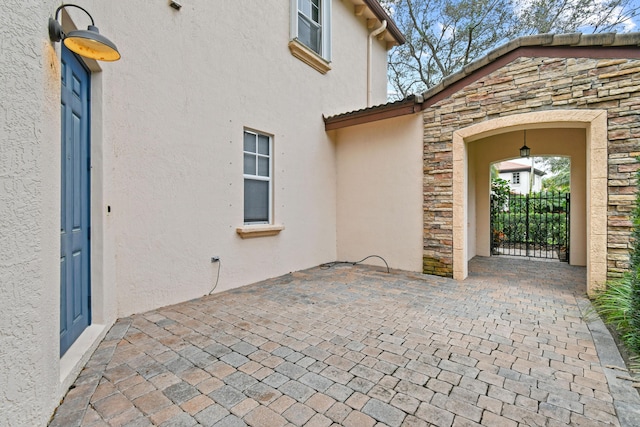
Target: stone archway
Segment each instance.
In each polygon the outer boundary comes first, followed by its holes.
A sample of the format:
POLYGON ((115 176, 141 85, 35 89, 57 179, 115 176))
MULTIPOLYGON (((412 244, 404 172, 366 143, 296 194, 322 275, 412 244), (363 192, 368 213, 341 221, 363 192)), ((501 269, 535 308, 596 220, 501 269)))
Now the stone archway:
POLYGON ((585 128, 585 181, 586 244, 587 289, 589 293, 605 284, 607 272, 607 112, 603 110, 552 110, 540 112, 524 113, 486 121, 453 132, 453 276, 460 281, 468 276, 468 260, 476 254, 475 248, 470 247, 469 226, 470 205, 469 200, 469 144, 484 138, 525 129, 570 128, 585 128))

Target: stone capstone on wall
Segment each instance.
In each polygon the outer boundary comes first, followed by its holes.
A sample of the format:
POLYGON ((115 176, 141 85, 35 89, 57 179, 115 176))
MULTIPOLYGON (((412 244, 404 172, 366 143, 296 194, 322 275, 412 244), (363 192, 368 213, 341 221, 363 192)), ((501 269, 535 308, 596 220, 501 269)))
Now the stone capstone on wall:
POLYGON ((520 57, 491 73, 474 81, 451 95, 426 108, 423 113, 424 121, 424 222, 423 267, 424 273, 450 277, 453 271, 453 171, 452 144, 453 132, 471 125, 500 117, 524 113, 556 109, 603 109, 608 111, 608 165, 607 274, 609 278, 620 277, 629 267, 630 240, 632 223, 630 215, 635 206, 636 181, 635 174, 640 166, 636 158, 640 153, 640 60, 631 59, 558 58, 548 57, 520 57))

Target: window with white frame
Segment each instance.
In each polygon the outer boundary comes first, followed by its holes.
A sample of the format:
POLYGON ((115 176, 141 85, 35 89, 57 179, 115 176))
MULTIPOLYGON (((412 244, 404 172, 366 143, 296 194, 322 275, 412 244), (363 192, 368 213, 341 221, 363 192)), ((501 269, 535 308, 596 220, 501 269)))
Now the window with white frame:
POLYGON ((272 138, 267 135, 247 130, 245 130, 243 143, 244 159, 243 174, 244 172, 244 224, 271 224, 272 178, 272 154, 272 138))
POLYGON ((330 0, 291 0, 291 38, 300 42, 326 60, 330 62, 330 0))
POLYGON ((512 175, 512 184, 520 184, 520 172, 513 172, 512 175))

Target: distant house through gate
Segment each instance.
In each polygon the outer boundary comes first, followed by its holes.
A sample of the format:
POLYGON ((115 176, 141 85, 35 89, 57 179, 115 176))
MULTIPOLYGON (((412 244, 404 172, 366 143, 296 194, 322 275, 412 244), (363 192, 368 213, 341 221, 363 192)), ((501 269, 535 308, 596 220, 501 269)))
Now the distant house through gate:
POLYGON ((533 192, 539 192, 542 188, 542 180, 545 173, 544 171, 534 166, 533 171, 530 162, 528 165, 516 160, 510 161, 503 161, 495 164, 500 178, 506 180, 509 184, 511 191, 521 194, 527 193, 531 190, 533 192))

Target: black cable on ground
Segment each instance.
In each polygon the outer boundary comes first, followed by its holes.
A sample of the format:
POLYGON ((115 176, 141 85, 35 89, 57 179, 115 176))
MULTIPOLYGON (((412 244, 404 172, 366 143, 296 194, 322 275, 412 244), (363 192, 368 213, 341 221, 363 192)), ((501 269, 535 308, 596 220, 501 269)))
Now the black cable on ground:
POLYGON ((388 264, 384 258, 380 256, 376 255, 370 255, 360 260, 355 262, 349 261, 337 261, 321 264, 319 267, 322 269, 328 269, 334 267, 335 265, 342 264, 349 264, 354 266, 361 263, 366 260, 370 258, 378 258, 384 262, 386 266, 387 272, 388 273, 390 273, 390 270, 388 264))
POLYGON ((221 261, 219 260, 217 261, 218 267, 216 281, 213 287, 209 293, 209 296, 215 290, 218 284, 220 274, 221 266, 221 261))

